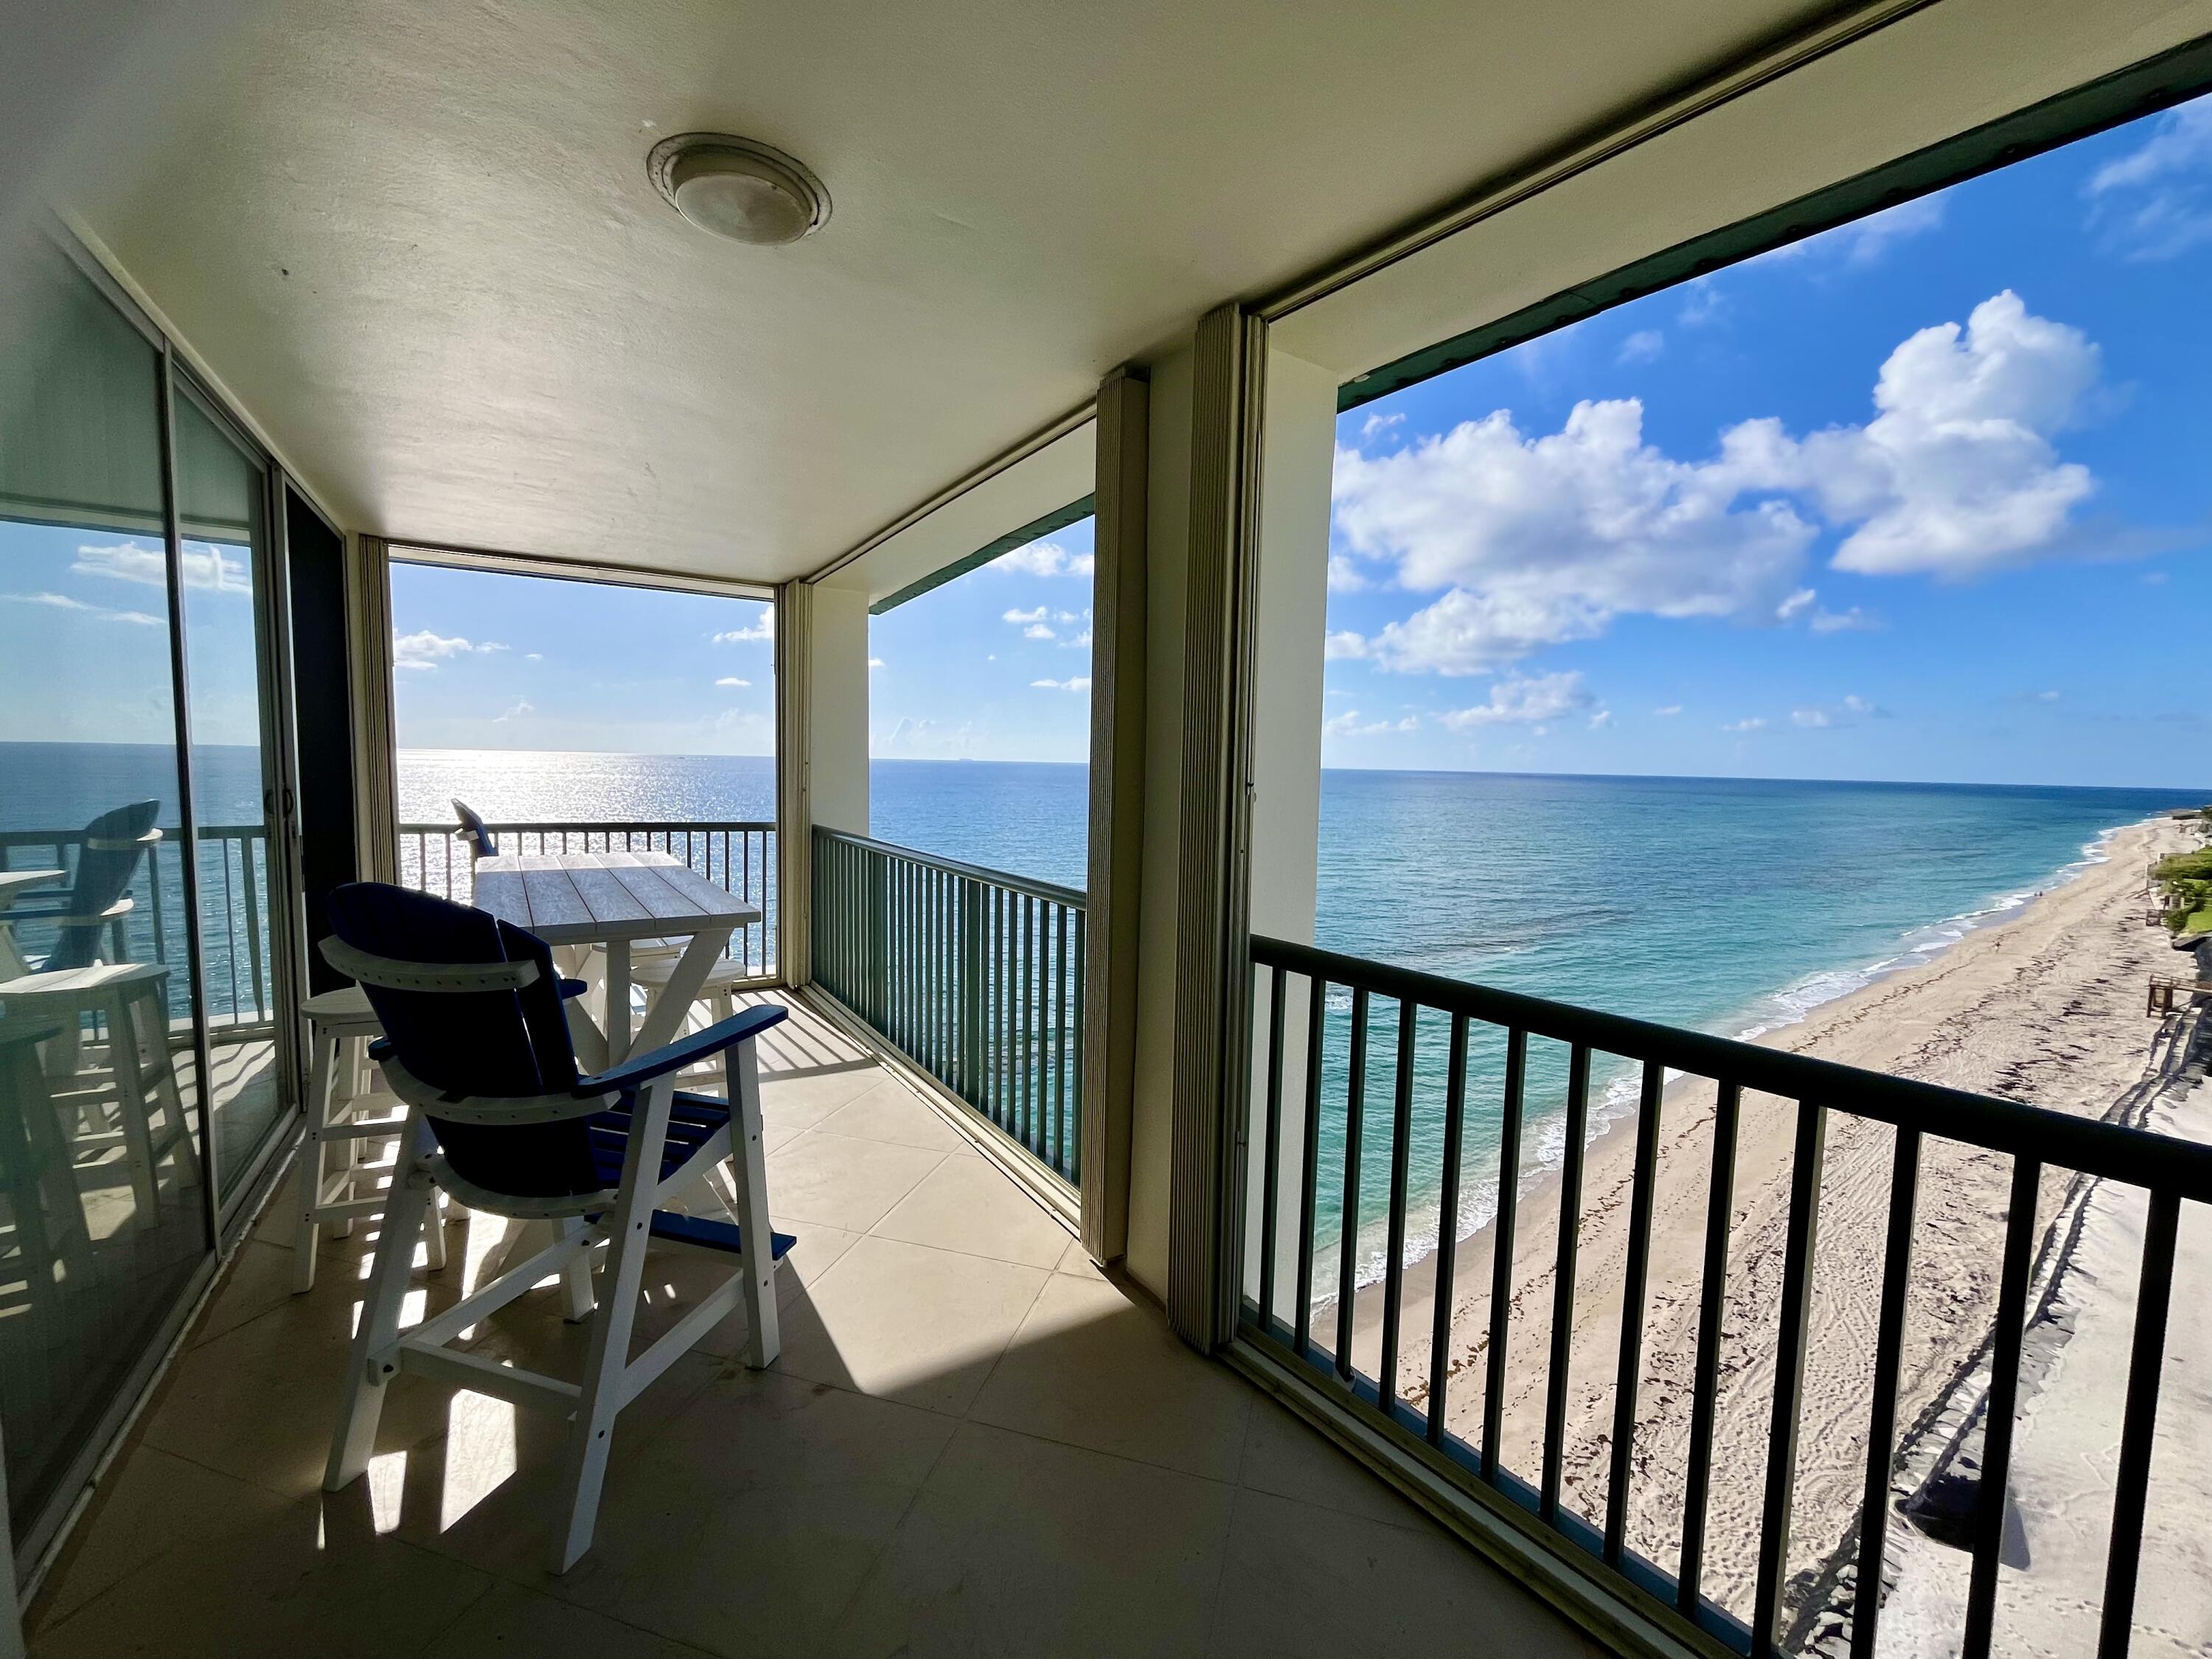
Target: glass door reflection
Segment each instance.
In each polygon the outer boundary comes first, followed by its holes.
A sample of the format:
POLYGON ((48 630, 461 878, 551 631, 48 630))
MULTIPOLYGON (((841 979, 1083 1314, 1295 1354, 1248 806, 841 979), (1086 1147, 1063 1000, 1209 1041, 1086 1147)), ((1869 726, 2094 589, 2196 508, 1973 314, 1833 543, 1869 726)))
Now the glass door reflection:
POLYGON ((0 315, 0 1391, 9 1508, 18 1551, 36 1551, 98 1449, 99 1425, 116 1408, 210 1254, 194 1052, 196 1008, 187 920, 156 349, 57 253, 40 248, 7 268, 15 307, 0 315))
POLYGON ((174 403, 176 482, 182 541, 183 595, 203 965, 210 1064, 209 1097, 219 1202, 228 1203, 256 1169, 258 1153, 283 1121, 287 1091, 282 1086, 279 981, 271 916, 286 914, 271 891, 280 875, 270 808, 276 799, 264 741, 270 680, 260 644, 267 578, 267 472, 182 386, 174 403))

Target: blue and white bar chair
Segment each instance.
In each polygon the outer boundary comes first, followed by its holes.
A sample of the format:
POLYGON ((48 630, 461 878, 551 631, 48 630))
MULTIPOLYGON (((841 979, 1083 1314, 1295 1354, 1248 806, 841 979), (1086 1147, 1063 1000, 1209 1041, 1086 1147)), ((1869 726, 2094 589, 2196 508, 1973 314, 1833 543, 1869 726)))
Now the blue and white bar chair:
POLYGON ((589 1548, 617 1413, 737 1308, 746 1311, 749 1364, 763 1368, 778 1354, 774 1270, 796 1240, 770 1231, 754 1038, 785 1018, 783 1008, 761 1006, 595 1076, 579 1075, 550 950, 543 939, 480 911, 397 887, 364 882, 331 895, 325 957, 363 987, 386 1036, 370 1052, 408 1112, 324 1484, 336 1492, 366 1472, 388 1381, 404 1370, 573 1419, 568 1460, 569 1513, 551 1567, 564 1572, 589 1548), (551 1244, 504 1268, 448 1310, 402 1334, 398 1323, 414 1253, 435 1189, 473 1210, 555 1225, 551 1244), (570 1319, 592 1319, 582 1378, 571 1382, 452 1349, 459 1335, 556 1272, 565 1283, 570 1319), (649 1243, 708 1252, 735 1265, 733 1274, 635 1360, 629 1354, 649 1243), (735 1196, 736 1223, 684 1214, 665 1207, 726 1163, 735 1196), (676 1090, 675 1073, 718 1054, 723 1060, 726 1101, 676 1090), (592 1254, 604 1244, 606 1256, 592 1304, 592 1254))

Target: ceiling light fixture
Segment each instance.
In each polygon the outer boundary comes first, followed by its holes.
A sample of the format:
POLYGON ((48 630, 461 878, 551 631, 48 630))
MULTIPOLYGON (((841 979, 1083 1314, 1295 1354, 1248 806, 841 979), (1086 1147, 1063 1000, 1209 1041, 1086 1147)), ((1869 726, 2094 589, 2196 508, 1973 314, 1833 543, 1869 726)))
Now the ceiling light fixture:
POLYGON ((831 208, 829 194, 817 177, 797 159, 764 144, 729 135, 696 132, 672 136, 653 147, 647 166, 656 187, 684 218, 699 228, 727 239, 755 246, 778 246, 797 241, 828 221, 831 208))

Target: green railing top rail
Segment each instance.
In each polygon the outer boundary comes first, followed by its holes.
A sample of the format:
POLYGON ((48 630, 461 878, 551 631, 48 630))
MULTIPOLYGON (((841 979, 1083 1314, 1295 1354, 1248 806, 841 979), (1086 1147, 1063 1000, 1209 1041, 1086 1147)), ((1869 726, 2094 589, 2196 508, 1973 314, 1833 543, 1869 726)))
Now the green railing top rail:
POLYGON ((1896 1076, 1406 969, 1297 943, 1255 935, 1250 957, 1260 966, 1317 978, 1588 1048, 1650 1061, 1694 1076, 1727 1079, 1755 1092, 1807 1102, 1943 1138, 2120 1181, 2197 1202, 2212 1202, 2212 1145, 1896 1076))
POLYGON ((983 882, 1015 892, 1077 909, 1087 908, 1087 895, 1082 890, 942 857, 903 846, 818 825, 812 831, 817 838, 827 839, 923 866, 961 878, 983 882))

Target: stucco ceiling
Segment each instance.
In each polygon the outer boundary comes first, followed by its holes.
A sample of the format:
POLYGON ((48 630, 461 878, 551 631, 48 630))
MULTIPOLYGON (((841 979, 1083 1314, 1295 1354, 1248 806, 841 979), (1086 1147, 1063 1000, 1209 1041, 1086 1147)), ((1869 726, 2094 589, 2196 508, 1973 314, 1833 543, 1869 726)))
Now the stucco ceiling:
POLYGON ((1221 299, 1264 289, 1832 9, 1824 0, 1391 0, 1115 5, 772 3, 392 3, 292 0, 234 9, 185 55, 152 53, 92 102, 47 181, 350 527, 400 537, 767 580, 812 571, 965 471, 1086 399, 1106 369, 1156 346, 1221 299), (796 153, 825 179, 836 215, 823 232, 791 248, 757 251, 714 240, 680 222, 653 192, 644 155, 659 137, 694 128, 739 131, 796 153))

